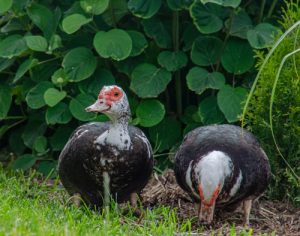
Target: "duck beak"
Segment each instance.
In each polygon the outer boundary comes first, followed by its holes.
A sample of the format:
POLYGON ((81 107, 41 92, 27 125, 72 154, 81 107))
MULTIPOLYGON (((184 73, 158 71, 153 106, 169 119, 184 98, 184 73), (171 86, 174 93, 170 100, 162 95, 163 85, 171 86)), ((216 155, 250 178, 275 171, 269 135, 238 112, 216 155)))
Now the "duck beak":
POLYGON ((95 103, 91 105, 86 108, 85 109, 86 112, 99 112, 103 113, 107 111, 112 107, 110 106, 105 104, 105 101, 104 103, 103 99, 97 99, 95 103))
POLYGON ((203 224, 211 224, 213 220, 214 215, 215 203, 214 203, 210 206, 209 207, 202 202, 201 202, 199 206, 199 213, 198 211, 199 221, 203 224))

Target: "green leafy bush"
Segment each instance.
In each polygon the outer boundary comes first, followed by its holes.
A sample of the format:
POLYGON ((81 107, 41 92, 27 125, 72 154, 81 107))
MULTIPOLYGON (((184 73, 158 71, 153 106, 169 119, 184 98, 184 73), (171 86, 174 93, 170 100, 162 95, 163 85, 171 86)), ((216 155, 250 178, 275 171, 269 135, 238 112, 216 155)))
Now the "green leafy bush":
POLYGON ((48 0, 1 0, 0 7, 0 76, 1 80, 0 91, 1 147, 7 147, 16 157, 12 167, 26 169, 36 165, 39 171, 46 173, 55 165, 59 152, 63 147, 72 131, 83 122, 107 120, 105 116, 87 113, 83 109, 93 102, 103 85, 120 84, 128 94, 133 115, 132 123, 143 128, 158 153, 164 153, 171 149, 181 140, 183 134, 197 126, 215 123, 237 122, 241 111, 241 101, 245 99, 249 85, 255 73, 253 49, 266 48, 272 44, 272 35, 279 30, 268 22, 277 1, 205 0, 170 0, 166 1, 154 0, 86 0, 76 1, 64 0, 60 1, 48 0))
POLYGON ((300 110, 300 45, 299 41, 300 37, 300 2, 298 0, 291 3, 287 3, 287 8, 284 12, 281 24, 286 31, 278 40, 274 47, 269 51, 268 55, 264 55, 261 51, 257 51, 256 55, 259 59, 257 65, 260 69, 257 79, 256 88, 249 98, 249 104, 245 108, 246 122, 248 126, 258 137, 261 141, 270 159, 271 164, 274 176, 273 181, 274 183, 270 193, 276 198, 287 198, 296 203, 300 204, 300 110))

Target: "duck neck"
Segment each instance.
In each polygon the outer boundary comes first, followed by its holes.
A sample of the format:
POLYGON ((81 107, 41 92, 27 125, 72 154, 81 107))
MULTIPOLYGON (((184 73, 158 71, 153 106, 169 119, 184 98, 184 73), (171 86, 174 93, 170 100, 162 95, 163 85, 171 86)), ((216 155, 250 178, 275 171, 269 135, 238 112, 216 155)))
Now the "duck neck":
POLYGON ((131 141, 128 129, 129 116, 125 115, 115 119, 111 119, 111 122, 109 126, 105 140, 106 144, 109 144, 116 147, 120 150, 127 150, 129 149, 131 145, 131 141))

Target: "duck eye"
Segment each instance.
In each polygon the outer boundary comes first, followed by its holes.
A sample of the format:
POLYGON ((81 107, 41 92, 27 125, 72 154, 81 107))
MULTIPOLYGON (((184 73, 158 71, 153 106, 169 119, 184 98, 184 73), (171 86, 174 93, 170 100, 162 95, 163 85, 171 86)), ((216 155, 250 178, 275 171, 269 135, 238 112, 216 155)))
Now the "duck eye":
POLYGON ((118 91, 117 93, 116 91, 114 94, 115 97, 118 97, 119 95, 118 91))

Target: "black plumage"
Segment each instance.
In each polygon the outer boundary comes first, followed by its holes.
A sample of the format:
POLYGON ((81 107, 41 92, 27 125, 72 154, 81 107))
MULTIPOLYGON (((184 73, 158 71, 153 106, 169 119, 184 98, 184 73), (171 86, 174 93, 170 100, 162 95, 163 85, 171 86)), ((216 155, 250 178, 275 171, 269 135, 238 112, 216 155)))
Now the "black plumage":
MULTIPOLYGON (((199 185, 201 181, 201 177, 199 177, 199 169, 203 170, 207 167, 200 165, 202 164, 201 160, 210 153, 217 151, 229 157, 228 161, 224 168, 230 167, 230 174, 225 175, 224 183, 221 183, 221 188, 218 194, 215 202, 217 207, 224 207, 233 208, 245 200, 252 200, 260 196, 266 190, 270 176, 270 168, 267 156, 260 146, 255 137, 249 132, 237 126, 229 125, 212 125, 197 128, 186 135, 176 155, 174 170, 178 184, 196 201, 201 201, 199 190, 199 185), (192 190, 189 186, 187 180, 187 172, 190 164, 191 172, 190 177, 192 184, 192 190), (240 183, 237 183, 239 178, 240 183)), ((220 166, 218 166, 219 169, 211 167, 213 171, 221 172, 220 166)), ((248 221, 247 216, 245 220, 248 221)))

